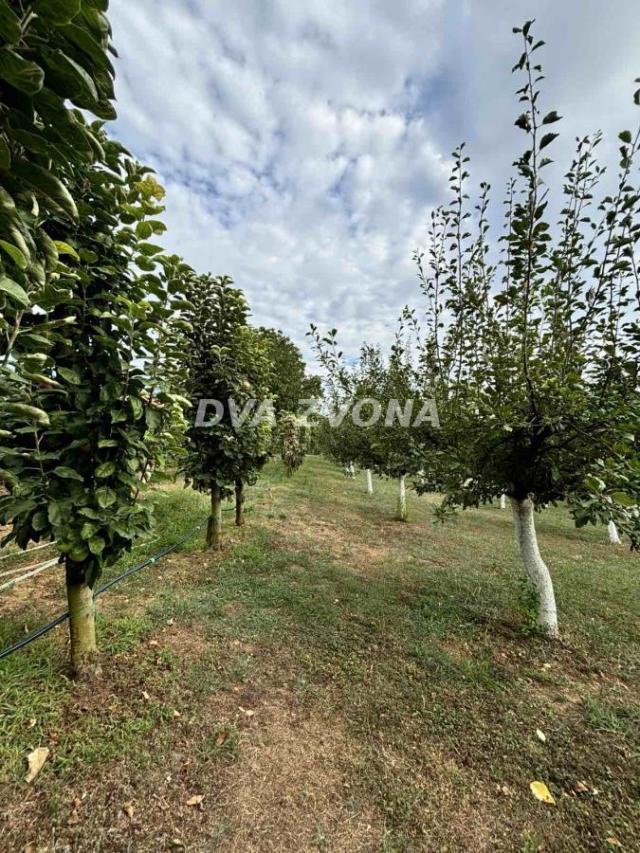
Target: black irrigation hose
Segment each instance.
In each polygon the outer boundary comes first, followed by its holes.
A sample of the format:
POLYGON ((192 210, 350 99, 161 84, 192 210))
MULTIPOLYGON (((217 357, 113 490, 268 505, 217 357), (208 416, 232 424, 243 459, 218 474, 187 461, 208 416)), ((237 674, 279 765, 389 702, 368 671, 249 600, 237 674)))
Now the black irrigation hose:
MULTIPOLYGON (((134 574, 155 563, 175 550, 191 538, 205 523, 201 523, 194 528, 184 537, 177 542, 149 558, 142 563, 130 568, 120 575, 101 586, 95 593, 94 598, 98 597, 118 583, 134 574)), ((45 635, 68 619, 70 614, 66 611, 51 622, 35 630, 13 645, 8 647, 0 652, 0 661, 45 635)))

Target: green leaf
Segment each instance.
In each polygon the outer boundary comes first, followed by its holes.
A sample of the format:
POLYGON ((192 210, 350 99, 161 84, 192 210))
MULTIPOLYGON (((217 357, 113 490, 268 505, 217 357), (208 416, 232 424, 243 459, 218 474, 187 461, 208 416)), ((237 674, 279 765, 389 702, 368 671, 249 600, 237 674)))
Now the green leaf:
POLYGON ((99 529, 100 529, 100 525, 89 522, 85 522, 81 529, 81 536, 84 541, 88 540, 95 536, 99 529))
POLYGON ((70 479, 75 480, 80 482, 84 482, 83 477, 73 469, 65 466, 59 466, 54 469, 52 473, 58 477, 64 479, 70 479))
POLYGON ((111 476, 115 473, 116 469, 115 463, 111 462, 105 462, 98 466, 95 472, 96 476, 101 479, 107 478, 111 476))
POLYGON ((50 421, 46 412, 36 407, 20 403, 0 403, 0 411, 17 416, 18 418, 30 421, 45 426, 49 426, 50 421))
POLYGON ((138 223, 136 227, 136 234, 140 239, 145 240, 149 239, 153 235, 154 231, 153 224, 152 226, 151 222, 144 221, 138 223))
POLYGON ((637 498, 624 492, 616 491, 611 494, 612 500, 621 505, 628 507, 635 506, 637 502, 637 498))
POLYGON ((117 494, 111 489, 107 487, 102 487, 96 490, 95 495, 98 504, 102 509, 106 509, 116 503, 117 499, 117 494))
POLYGON ((63 27, 62 32, 68 39, 90 58, 95 67, 107 72, 113 75, 113 68, 109 60, 100 44, 85 27, 72 23, 63 27))
POLYGON ((161 415, 158 411, 151 407, 147 407, 145 410, 145 421, 149 430, 156 431, 162 427, 163 420, 161 415))
POLYGON ((38 15, 59 24, 67 24, 78 14, 81 8, 81 0, 35 0, 34 9, 38 15))
POLYGON ((96 252, 85 248, 80 249, 80 256, 81 260, 89 264, 94 264, 100 259, 96 252))
POLYGON ((29 297, 23 288, 13 280, 3 275, 0 279, 0 292, 6 293, 11 299, 23 308, 27 308, 30 303, 29 297))
POLYGON ((48 505, 48 518, 50 523, 55 526, 61 525, 63 520, 63 507, 59 502, 51 501, 48 505))
POLYGON ((543 125, 547 125, 561 120, 562 117, 555 110, 548 113, 544 118, 542 122, 543 125))
POLYGON ((47 157, 47 158, 57 155, 61 156, 59 150, 41 135, 20 129, 10 129, 10 135, 13 140, 21 145, 27 150, 47 157))
POLYGON ((89 507, 84 507, 78 510, 78 514, 84 517, 94 520, 100 520, 100 514, 95 510, 89 507))
POLYGON ((43 531, 48 525, 48 520, 47 515, 44 511, 39 511, 32 517, 31 525, 34 531, 39 532, 43 531))
POLYGON ((23 271, 27 269, 28 265, 28 260, 21 250, 12 244, 4 240, 0 239, 0 247, 13 261, 19 269, 23 271))
POLYGON ((98 536, 93 536, 89 541, 89 548, 91 552, 94 556, 99 556, 104 550, 106 546, 106 542, 103 538, 98 536))
POLYGON ((628 144, 632 144, 632 134, 630 130, 625 130, 619 134, 619 139, 623 142, 628 144))
POLYGON ((21 32, 20 20, 16 15, 6 0, 0 0, 0 35, 8 44, 15 44, 20 40, 21 32))
POLYGON ((67 554, 72 561, 78 563, 84 563, 87 558, 89 554, 88 550, 84 545, 78 544, 73 544, 67 552, 67 554))
POLYGON ((67 97, 79 106, 90 109, 96 106, 99 96, 95 83, 85 69, 59 49, 54 50, 43 47, 42 54, 46 68, 46 82, 53 90, 67 97))
POLYGON ((143 254, 148 257, 152 257, 164 251, 162 247, 149 243, 142 243, 138 245, 138 250, 143 254))
POLYGON ((56 367, 57 374, 62 378, 68 383, 76 386, 80 385, 82 380, 78 373, 74 370, 68 368, 60 367, 56 367))
POLYGON ((139 398, 132 396, 129 401, 130 403, 134 419, 135 420, 139 420, 142 416, 144 408, 142 402, 139 398))
POLYGON ((184 310, 189 311, 196 312, 197 310, 195 305, 191 302, 185 299, 174 299, 171 303, 174 309, 184 310))
POLYGON ((38 348, 50 349, 53 343, 47 338, 43 336, 23 330, 19 334, 21 343, 38 348))
POLYGON ((0 50, 0 77, 20 91, 30 96, 37 94, 43 88, 44 78, 44 71, 35 63, 24 59, 12 50, 6 48, 0 50))
POLYGON ((539 147, 539 151, 546 147, 557 138, 559 134, 555 133, 551 133, 544 135, 541 141, 539 147))
POLYGON ((62 241, 55 240, 54 243, 59 255, 68 255, 74 258, 75 260, 80 261, 80 257, 74 248, 67 243, 62 241))
POLYGON ((68 190, 60 180, 50 172, 36 164, 23 161, 19 161, 12 166, 16 177, 47 197, 74 219, 78 218, 78 213, 75 203, 68 190))
POLYGON ((24 371, 22 375, 31 382, 45 387, 54 388, 62 387, 56 381, 45 375, 28 371, 24 371))
POLYGON ((13 473, 4 469, 0 469, 0 483, 6 484, 10 486, 15 486, 17 483, 17 479, 13 473))

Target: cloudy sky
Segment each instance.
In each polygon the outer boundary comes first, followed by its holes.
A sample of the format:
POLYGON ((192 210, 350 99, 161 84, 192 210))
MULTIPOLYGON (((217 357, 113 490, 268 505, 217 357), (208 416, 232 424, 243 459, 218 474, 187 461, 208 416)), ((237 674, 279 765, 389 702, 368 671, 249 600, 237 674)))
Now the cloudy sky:
POLYGON ((422 242, 428 209, 445 200, 450 151, 466 139, 475 183, 487 178, 492 183, 497 213, 501 192, 523 136, 512 126, 518 108, 512 91, 520 84, 510 73, 520 46, 510 29, 535 16, 536 34, 548 43, 541 55, 546 75, 543 108, 556 109, 565 117, 552 155, 565 166, 574 136, 601 128, 610 140, 602 155, 614 165, 616 134, 639 121, 632 103, 633 79, 640 76, 640 21, 635 0, 379 0, 119 0, 111 0, 110 14, 119 55, 117 88, 119 119, 113 131, 137 157, 155 167, 167 189, 167 245, 200 271, 231 275, 248 294, 255 322, 283 329, 308 353, 305 334, 311 322, 338 329, 346 352, 355 353, 361 341, 389 342, 402 305, 419 301, 411 253, 422 242))

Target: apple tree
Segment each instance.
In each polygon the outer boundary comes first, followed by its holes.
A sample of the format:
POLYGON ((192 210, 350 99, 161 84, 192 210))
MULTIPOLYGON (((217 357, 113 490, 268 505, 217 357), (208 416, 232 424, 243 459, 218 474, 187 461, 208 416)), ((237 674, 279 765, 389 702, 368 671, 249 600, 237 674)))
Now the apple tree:
POLYGON ((446 495, 443 508, 477 506, 505 494, 511 499, 516 536, 524 568, 537 597, 539 628, 550 637, 558 636, 557 608, 551 575, 539 551, 535 528, 535 510, 565 500, 577 524, 614 521, 635 547, 640 546, 639 490, 637 440, 639 426, 640 304, 637 257, 640 230, 637 161, 639 134, 624 130, 620 135, 620 165, 614 188, 594 202, 605 173, 597 158, 599 134, 578 139, 575 156, 559 188, 545 183, 561 116, 542 109, 540 52, 544 42, 534 39, 531 21, 515 30, 523 48, 514 70, 523 77, 518 93, 522 111, 515 122, 528 139, 508 186, 500 255, 494 258, 490 249, 488 217, 489 187, 483 183, 475 211, 468 202, 469 160, 463 147, 455 151, 451 203, 432 213, 427 248, 418 258, 422 288, 426 297, 427 333, 425 367, 436 387, 443 431, 438 476, 446 495), (556 225, 548 220, 553 204, 562 212, 556 225))

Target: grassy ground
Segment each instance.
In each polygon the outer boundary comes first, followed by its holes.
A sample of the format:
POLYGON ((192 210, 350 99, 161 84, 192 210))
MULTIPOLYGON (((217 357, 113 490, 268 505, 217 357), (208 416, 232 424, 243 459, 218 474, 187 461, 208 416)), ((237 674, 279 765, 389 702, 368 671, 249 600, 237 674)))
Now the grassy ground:
MULTIPOLYGON (((638 597, 639 558, 608 544, 605 529, 574 530, 563 509, 546 511, 539 519, 540 542, 556 580, 564 642, 551 645, 531 634, 526 594, 513 553, 509 513, 494 507, 466 513, 453 527, 433 526, 430 499, 410 496, 410 524, 393 522, 393 485, 379 481, 373 498, 365 495, 363 477, 352 482, 323 460, 313 459, 290 481, 274 463, 251 495, 246 529, 227 528, 225 552, 217 557, 202 552, 198 532, 176 553, 100 598, 101 675, 87 685, 73 685, 66 677, 66 640, 63 628, 0 664, 0 850, 149 851, 525 851, 640 850, 640 601, 638 597), (24 784, 25 756, 36 746, 47 746, 52 754, 34 784, 24 784), (539 803, 528 789, 533 780, 546 782, 557 804, 539 803)), ((65 607, 59 575, 36 578, 28 594, 15 592, 0 600, 0 647, 65 607)), ((134 553, 136 560, 189 532, 204 517, 206 500, 173 486, 154 491, 161 533, 134 553)))

